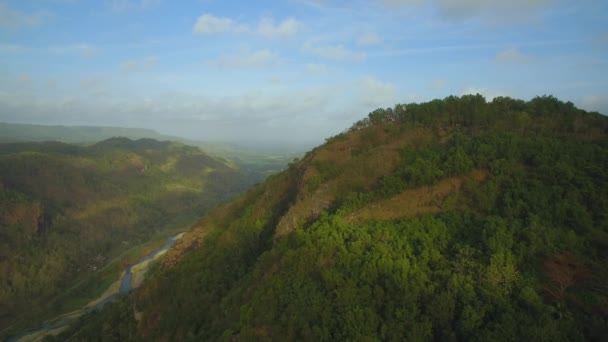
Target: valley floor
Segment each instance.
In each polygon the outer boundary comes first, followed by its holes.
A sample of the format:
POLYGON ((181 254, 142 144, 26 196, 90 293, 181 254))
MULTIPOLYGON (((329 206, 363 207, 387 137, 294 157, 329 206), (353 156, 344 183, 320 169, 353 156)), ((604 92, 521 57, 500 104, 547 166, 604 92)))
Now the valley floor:
POLYGON ((8 339, 8 341, 15 342, 28 342, 41 341, 47 336, 54 336, 66 330, 72 322, 89 312, 100 309, 107 303, 113 300, 124 293, 141 286, 148 270, 151 265, 165 254, 169 248, 173 246, 175 242, 183 237, 184 233, 181 233, 169 238, 167 243, 143 257, 135 264, 126 268, 122 273, 119 279, 112 283, 101 296, 91 301, 81 309, 64 314, 45 322, 39 327, 25 331, 8 339))

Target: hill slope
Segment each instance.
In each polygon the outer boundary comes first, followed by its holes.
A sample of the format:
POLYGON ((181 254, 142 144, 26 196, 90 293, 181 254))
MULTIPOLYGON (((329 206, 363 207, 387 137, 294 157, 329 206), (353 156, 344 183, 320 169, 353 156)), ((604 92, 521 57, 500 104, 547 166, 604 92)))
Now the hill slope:
POLYGON ((0 143, 43 142, 53 141, 77 144, 91 144, 115 137, 126 137, 132 139, 144 139, 167 140, 179 142, 190 145, 199 147, 208 154, 217 158, 226 159, 236 164, 241 171, 247 173, 247 177, 257 181, 261 181, 270 174, 282 170, 291 159, 305 150, 298 147, 285 145, 272 145, 272 149, 267 146, 246 145, 215 142, 205 142, 165 135, 149 129, 99 126, 55 126, 7 123, 0 122, 0 143))
POLYGON ((22 315, 31 315, 43 311, 61 310, 66 301, 54 298, 76 283, 93 276, 121 253, 155 237, 164 237, 170 231, 184 227, 212 207, 230 198, 249 184, 249 180, 224 161, 208 156, 197 148, 175 143, 144 139, 135 141, 124 138, 114 138, 86 147, 57 143, 30 143, 0 144, 0 304, 0 328, 22 315))
POLYGON ((105 332, 123 340, 340 340, 605 340, 608 336, 608 148, 608 119, 596 113, 587 113, 551 97, 539 97, 527 102, 499 97, 488 103, 479 95, 406 105, 374 112, 344 133, 332 138, 283 171, 228 204, 211 211, 168 254, 163 263, 140 290, 126 301, 109 307, 57 338, 101 340, 97 332, 112 326, 105 332))

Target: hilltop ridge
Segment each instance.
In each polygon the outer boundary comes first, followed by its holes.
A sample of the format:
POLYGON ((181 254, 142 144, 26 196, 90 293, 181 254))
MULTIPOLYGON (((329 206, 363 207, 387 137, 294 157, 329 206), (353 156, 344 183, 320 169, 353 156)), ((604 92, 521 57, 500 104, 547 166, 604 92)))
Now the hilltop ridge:
POLYGON ((606 285, 608 262, 608 118, 597 113, 587 113, 548 95, 527 101, 499 97, 488 103, 481 95, 473 95, 377 110, 290 164, 288 169, 271 177, 229 203, 208 212, 166 256, 162 264, 133 296, 58 337, 90 338, 104 325, 123 339, 184 340, 274 340, 502 340, 535 339, 561 340, 604 339, 608 330, 608 289, 606 285), (141 314, 138 321, 119 317, 132 317, 131 306, 136 305, 141 314))

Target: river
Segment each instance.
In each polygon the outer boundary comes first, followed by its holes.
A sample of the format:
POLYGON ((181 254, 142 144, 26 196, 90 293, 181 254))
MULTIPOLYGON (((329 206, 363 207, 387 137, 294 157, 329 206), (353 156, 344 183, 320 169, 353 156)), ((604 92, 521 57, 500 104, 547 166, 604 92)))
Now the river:
POLYGON ((154 250, 134 264, 126 267, 120 279, 112 285, 98 298, 94 300, 81 309, 60 316, 54 319, 50 320, 35 328, 29 329, 19 334, 12 336, 7 339, 8 342, 18 342, 37 341, 41 340, 48 334, 54 331, 58 332, 66 328, 75 320, 81 316, 92 311, 102 309, 105 304, 127 294, 134 288, 139 286, 150 262, 160 257, 180 239, 184 233, 182 233, 169 237, 166 243, 162 246, 154 250), (137 281, 134 281, 134 271, 136 275, 137 281), (119 282, 119 287, 114 285, 119 282))

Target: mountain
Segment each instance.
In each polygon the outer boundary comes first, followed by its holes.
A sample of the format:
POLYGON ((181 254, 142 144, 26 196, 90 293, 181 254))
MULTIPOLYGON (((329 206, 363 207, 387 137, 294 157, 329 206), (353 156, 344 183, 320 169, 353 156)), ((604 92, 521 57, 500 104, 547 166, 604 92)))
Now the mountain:
POLYGON ((231 202, 210 211, 168 253, 142 287, 123 300, 87 316, 80 323, 51 340, 159 340, 163 341, 200 340, 480 340, 608 340, 608 118, 596 113, 589 113, 547 95, 526 101, 500 97, 488 103, 480 94, 379 109, 291 164, 287 170, 268 178, 231 202))
POLYGON ((132 139, 150 138, 160 140, 177 140, 173 137, 167 136, 150 129, 97 126, 59 126, 7 123, 0 123, 0 143, 15 142, 34 142, 57 141, 69 143, 93 143, 114 137, 126 137, 132 139))
POLYGON ((107 265, 130 249, 155 239, 163 239, 171 232, 183 229, 211 208, 229 199, 253 182, 225 160, 209 156, 198 148, 174 142, 145 139, 112 138, 89 146, 72 145, 58 142, 0 144, 0 304, 0 331, 12 323, 32 324, 36 317, 63 311, 75 306, 76 297, 86 301, 89 293, 103 291, 108 279, 117 278, 121 268, 106 269, 107 265))
POLYGON ((132 139, 149 139, 174 141, 199 147, 207 153, 215 157, 227 159, 236 164, 244 172, 260 181, 270 174, 282 170, 293 158, 302 154, 306 149, 299 145, 279 144, 242 143, 214 142, 201 141, 166 135, 150 129, 97 126, 58 126, 4 123, 0 123, 0 143, 31 142, 48 142, 53 141, 77 144, 91 144, 115 137, 124 137, 132 139))

